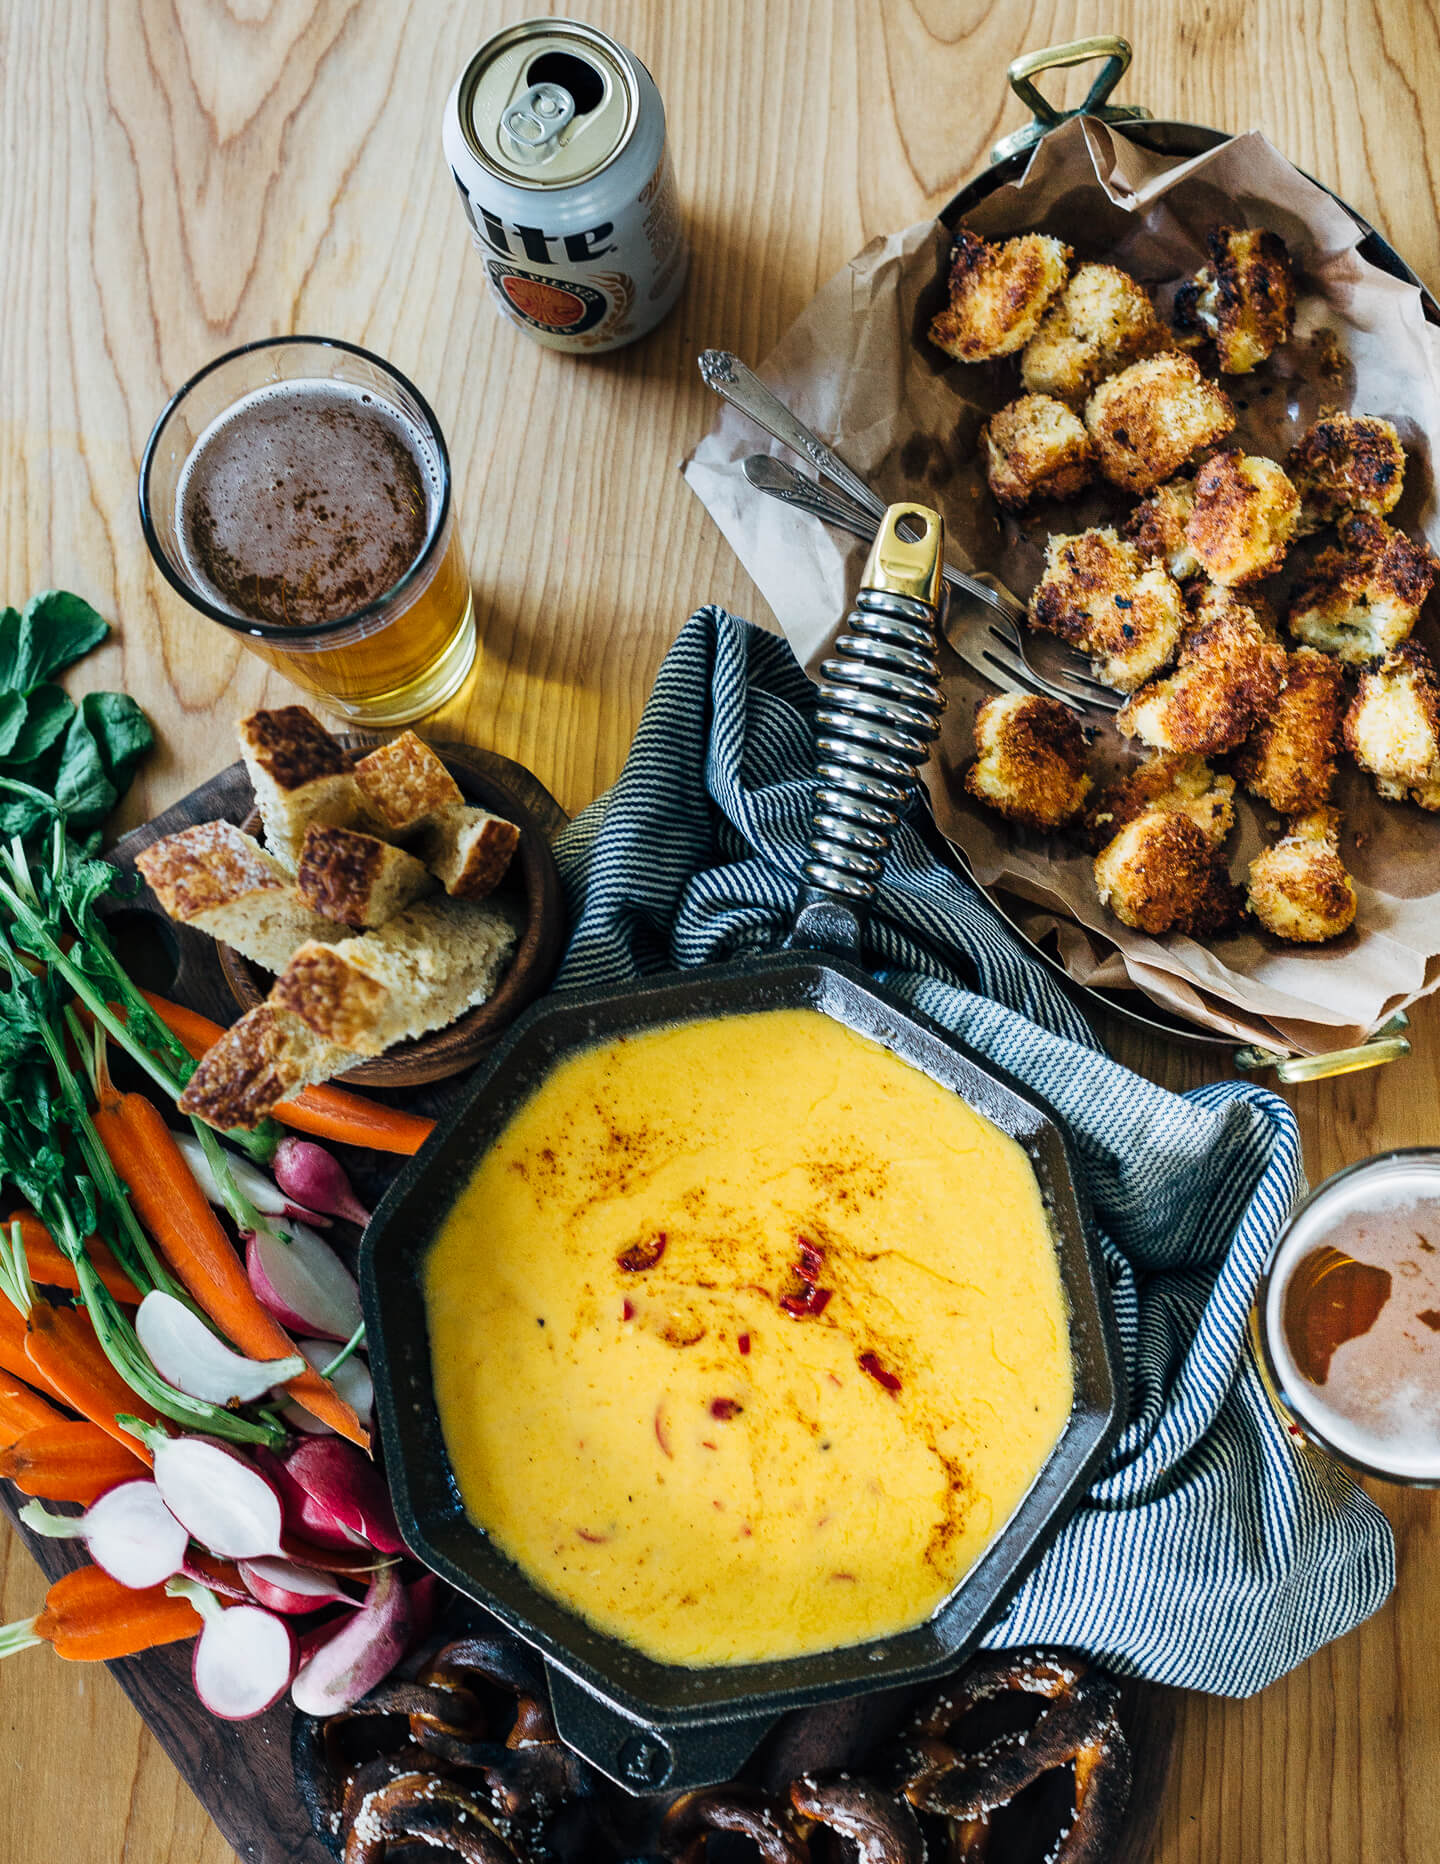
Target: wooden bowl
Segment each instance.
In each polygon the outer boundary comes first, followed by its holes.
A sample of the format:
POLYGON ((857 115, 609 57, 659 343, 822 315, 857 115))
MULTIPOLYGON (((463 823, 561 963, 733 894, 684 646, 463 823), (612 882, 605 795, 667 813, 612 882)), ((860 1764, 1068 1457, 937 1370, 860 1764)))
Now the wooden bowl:
MULTIPOLYGON (((515 1017, 547 988, 557 968, 567 929, 563 890, 544 823, 529 799, 456 749, 435 747, 468 801, 515 822, 521 830, 520 843, 509 872, 494 896, 518 905, 524 917, 518 943, 492 997, 445 1027, 394 1047, 379 1057, 365 1061, 338 1078, 350 1084, 389 1088, 414 1086, 445 1079, 472 1067, 515 1017)), ((243 1011, 261 1003, 270 989, 271 975, 227 945, 216 942, 224 977, 243 1011)), ((247 833, 260 834, 260 812, 253 808, 241 825, 247 833)), ((368 742, 341 738, 356 749, 374 748, 368 742)))

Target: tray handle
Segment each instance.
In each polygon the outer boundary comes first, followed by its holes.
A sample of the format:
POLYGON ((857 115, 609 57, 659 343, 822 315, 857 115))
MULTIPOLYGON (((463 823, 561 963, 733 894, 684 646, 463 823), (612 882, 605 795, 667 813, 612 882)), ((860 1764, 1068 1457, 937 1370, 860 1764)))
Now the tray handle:
POLYGON ((1361 1045, 1315 1055, 1285 1056, 1256 1044, 1236 1050, 1234 1058, 1237 1068, 1249 1072, 1273 1066, 1278 1081, 1285 1084, 1296 1084, 1330 1078, 1373 1068, 1410 1055, 1411 1043, 1401 1032, 1409 1023, 1404 1011, 1397 1011, 1361 1045))
POLYGON ((999 162, 1033 146, 1047 133, 1072 117, 1089 114, 1114 123, 1149 118, 1151 113, 1143 107, 1131 105, 1112 106, 1107 101, 1132 61, 1131 43, 1117 35, 1100 35, 1057 45, 1022 55, 1010 64, 1007 76, 1013 92, 1032 113, 1030 124, 997 142, 992 151, 991 162, 999 162), (1060 111, 1045 98, 1034 81, 1044 71, 1085 63, 1098 58, 1105 62, 1081 105, 1075 110, 1060 111))

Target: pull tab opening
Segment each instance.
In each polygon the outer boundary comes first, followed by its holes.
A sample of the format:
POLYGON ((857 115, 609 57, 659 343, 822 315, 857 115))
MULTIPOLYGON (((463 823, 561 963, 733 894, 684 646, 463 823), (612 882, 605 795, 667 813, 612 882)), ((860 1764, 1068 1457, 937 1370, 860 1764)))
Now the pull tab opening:
POLYGON ((535 83, 503 112, 501 127, 515 157, 527 163, 538 162, 550 154, 557 145, 559 136, 575 117, 577 106, 574 97, 557 82, 535 83))

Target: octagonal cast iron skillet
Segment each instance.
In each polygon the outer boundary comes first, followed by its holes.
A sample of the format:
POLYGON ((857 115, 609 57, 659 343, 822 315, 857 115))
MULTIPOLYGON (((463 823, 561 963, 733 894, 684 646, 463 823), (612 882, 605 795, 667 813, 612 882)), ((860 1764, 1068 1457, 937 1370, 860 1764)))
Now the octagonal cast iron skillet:
POLYGON ((1043 1102, 937 1025, 894 1001, 858 965, 860 922, 942 706, 934 655, 944 525, 934 511, 900 504, 887 512, 835 657, 823 666, 816 734, 820 777, 800 908, 786 950, 649 978, 614 991, 557 994, 528 1011, 491 1056, 462 1102, 391 1187, 366 1233, 361 1253, 361 1285, 385 1460, 403 1538, 427 1565, 535 1647, 545 1658, 557 1726, 568 1744, 631 1793, 696 1786, 732 1778, 782 1711, 942 1676, 962 1663, 1078 1501, 1119 1427, 1118 1355, 1103 1265, 1088 1228, 1059 1123, 1043 1102), (1043 1190, 1068 1300, 1075 1397, 1067 1427, 1019 1508, 929 1621, 890 1638, 772 1662, 696 1668, 660 1664, 592 1626, 533 1585, 466 1514, 444 1444, 433 1388, 421 1269, 432 1240, 488 1148, 558 1063, 576 1050, 676 1023, 795 1007, 818 1012, 878 1043, 954 1092, 1024 1147, 1043 1190))

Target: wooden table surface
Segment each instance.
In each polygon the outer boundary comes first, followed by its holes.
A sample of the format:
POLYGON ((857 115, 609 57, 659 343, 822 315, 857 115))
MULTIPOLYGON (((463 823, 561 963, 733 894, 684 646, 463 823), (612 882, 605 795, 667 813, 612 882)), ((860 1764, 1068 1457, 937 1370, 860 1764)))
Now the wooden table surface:
MULTIPOLYGON (((685 615, 708 599, 757 615, 760 600, 675 469, 715 414, 693 360, 709 344, 759 360, 822 282, 868 239, 938 209, 1024 114, 1005 89, 1005 64, 1021 51, 1104 30, 1129 34, 1137 56, 1120 96, 1164 115, 1240 130, 1256 127, 1383 229, 1424 278, 1440 286, 1440 144, 1423 76, 1440 55, 1437 0, 1030 0, 574 0, 570 11, 612 32, 646 59, 665 99, 695 264, 686 297, 655 337, 615 356, 583 362, 547 353, 495 318, 439 150, 446 93, 474 44, 524 11, 523 0, 10 0, 0 8, 5 183, 0 193, 0 597, 15 602, 52 584, 82 592, 118 623, 116 640, 83 667, 85 683, 127 687, 153 715, 162 741, 126 806, 123 826, 152 814, 228 759, 237 714, 290 696, 286 684, 184 608, 152 570, 135 515, 135 468, 149 427, 169 391, 216 352, 247 339, 300 330, 339 335, 379 350, 423 386, 447 429, 484 637, 484 659, 467 690, 431 724, 524 761, 574 810, 616 775, 656 667, 685 615)), ((1401 1580, 1392 1602, 1360 1630, 1248 1704, 1187 1699, 1157 1854, 1166 1863, 1433 1861, 1440 1831, 1440 1673, 1428 1631, 1440 1562, 1438 1504, 1421 1492, 1380 1495, 1398 1535, 1401 1580)), ((0 1858, 11 1864, 223 1864, 227 1848, 107 1675, 32 1651, 0 1672, 0 1858)), ((1417 1055, 1389 1069, 1293 1092, 1312 1179, 1377 1148, 1436 1139, 1440 1013, 1425 1005, 1414 1019, 1417 1055)), ((1177 1089, 1218 1072, 1213 1056, 1141 1039, 1120 1026, 1107 1031, 1124 1060, 1177 1089)), ((8 1534, 0 1542, 0 1622, 37 1609, 39 1574, 8 1534)), ((1078 101, 1079 75, 1055 93, 1078 101)))

